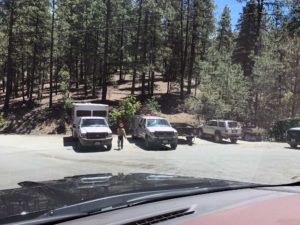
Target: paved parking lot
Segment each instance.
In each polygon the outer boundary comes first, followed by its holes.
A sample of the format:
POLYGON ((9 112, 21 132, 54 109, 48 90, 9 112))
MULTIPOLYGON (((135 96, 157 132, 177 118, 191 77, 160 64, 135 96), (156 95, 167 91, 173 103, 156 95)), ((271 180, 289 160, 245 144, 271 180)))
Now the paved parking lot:
POLYGON ((38 181, 53 179, 58 179, 68 176, 98 173, 128 173, 145 172, 216 178, 263 183, 285 183, 300 180, 300 150, 296 150, 290 149, 288 145, 284 143, 252 142, 245 142, 241 141, 236 144, 231 144, 226 142, 219 144, 204 140, 196 139, 194 145, 190 146, 186 144, 182 139, 176 150, 164 149, 159 149, 148 151, 143 149, 143 143, 139 141, 135 143, 126 141, 124 149, 120 151, 116 150, 116 137, 114 137, 113 149, 110 152, 103 149, 96 149, 79 152, 76 148, 76 143, 72 142, 69 137, 57 136, 34 136, 0 135, 0 189, 17 187, 17 183, 25 180, 38 181))

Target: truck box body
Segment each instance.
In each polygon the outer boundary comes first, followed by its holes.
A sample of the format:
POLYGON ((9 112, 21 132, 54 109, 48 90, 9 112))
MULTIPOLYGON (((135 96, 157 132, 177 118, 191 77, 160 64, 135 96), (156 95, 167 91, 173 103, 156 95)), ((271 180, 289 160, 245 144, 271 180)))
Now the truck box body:
POLYGON ((74 103, 73 106, 72 116, 73 120, 73 125, 72 136, 77 139, 78 139, 78 143, 79 149, 83 147, 94 146, 107 146, 107 149, 110 150, 112 143, 112 132, 109 126, 107 121, 108 117, 109 106, 102 104, 80 103, 74 103))
POLYGON ((74 103, 73 106, 72 114, 73 122, 74 125, 78 125, 79 122, 81 117, 104 117, 108 122, 108 118, 109 106, 104 104, 100 104, 84 103, 74 103))

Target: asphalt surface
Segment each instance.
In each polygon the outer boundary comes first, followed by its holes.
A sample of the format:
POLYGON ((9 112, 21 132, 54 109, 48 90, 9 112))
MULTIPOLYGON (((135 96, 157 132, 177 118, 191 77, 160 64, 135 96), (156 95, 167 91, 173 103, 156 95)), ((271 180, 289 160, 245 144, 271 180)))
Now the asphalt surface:
POLYGON ((195 139, 195 145, 189 146, 182 139, 176 150, 165 149, 145 150, 142 141, 133 142, 125 141, 124 150, 117 150, 116 137, 114 137, 113 149, 109 151, 102 149, 86 149, 80 152, 70 137, 58 136, 34 136, 0 135, 0 190, 18 187, 18 182, 27 181, 42 181, 62 178, 66 176, 100 173, 135 173, 140 172, 215 178, 270 184, 288 183, 300 180, 300 150, 290 149, 288 145, 284 143, 252 142, 239 141, 236 145, 226 142, 219 144, 206 140, 195 139))

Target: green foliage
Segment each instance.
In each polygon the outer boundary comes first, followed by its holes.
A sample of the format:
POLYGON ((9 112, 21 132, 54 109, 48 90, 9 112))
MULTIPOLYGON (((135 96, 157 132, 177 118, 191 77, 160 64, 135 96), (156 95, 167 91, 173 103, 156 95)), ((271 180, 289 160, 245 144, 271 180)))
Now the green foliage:
POLYGON ((285 141, 286 139, 286 131, 290 128, 295 127, 299 127, 300 125, 300 118, 293 118, 295 119, 290 119, 282 120, 275 122, 272 126, 269 132, 270 137, 275 139, 277 141, 285 141))
POLYGON ((141 103, 139 101, 138 102, 134 96, 130 96, 120 101, 119 106, 118 108, 115 108, 110 112, 109 117, 110 123, 116 126, 121 119, 125 124, 125 127, 128 128, 130 124, 131 120, 135 114, 140 108, 141 107, 141 103))
POLYGON ((204 62, 200 64, 201 84, 199 87, 200 92, 196 98, 190 98, 186 99, 185 104, 188 111, 202 115, 205 119, 214 118, 246 119, 247 111, 247 102, 249 94, 249 85, 247 80, 244 76, 240 66, 233 64, 230 57, 230 52, 224 53, 226 52, 221 53, 216 50, 217 47, 210 47, 208 54, 208 62, 204 62))
POLYGON ((142 113, 147 114, 152 114, 152 113, 156 114, 160 114, 161 112, 160 107, 161 109, 161 107, 158 102, 156 98, 153 95, 151 98, 147 99, 147 100, 142 109, 142 113))
POLYGON ((4 117, 4 113, 2 112, 0 112, 0 128, 4 126, 5 126, 6 122, 7 122, 4 117))
POLYGON ((61 81, 60 85, 60 89, 62 93, 63 97, 63 105, 65 109, 67 109, 71 108, 73 101, 71 97, 69 96, 70 94, 69 88, 70 79, 70 75, 66 66, 65 66, 61 69, 60 74, 61 81))

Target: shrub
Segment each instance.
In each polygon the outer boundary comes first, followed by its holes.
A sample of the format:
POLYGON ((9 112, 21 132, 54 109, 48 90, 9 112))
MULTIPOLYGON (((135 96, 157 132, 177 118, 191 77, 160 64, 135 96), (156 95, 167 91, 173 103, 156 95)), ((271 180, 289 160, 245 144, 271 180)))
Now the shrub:
POLYGON ((0 114, 0 128, 4 126, 5 126, 6 122, 7 122, 4 117, 4 113, 2 111, 0 114))
POLYGON ((70 75, 67 67, 65 66, 64 65, 60 71, 60 79, 61 77, 60 89, 62 93, 63 97, 63 105, 65 109, 67 109, 71 107, 73 102, 70 96, 69 88, 70 79, 70 75))
POLYGON ((274 123, 269 132, 270 137, 275 139, 277 141, 285 141, 286 137, 286 131, 290 128, 300 126, 300 118, 296 118, 292 119, 287 119, 278 121, 274 123))
POLYGON ((138 102, 134 96, 130 96, 120 101, 119 106, 118 108, 114 108, 110 113, 109 115, 110 123, 113 125, 117 125, 118 121, 122 120, 124 123, 125 124, 125 128, 129 128, 129 127, 131 120, 135 114, 140 108, 141 107, 141 103, 139 101, 138 102))
POLYGON ((161 112, 160 107, 161 109, 161 107, 158 102, 156 98, 154 97, 150 97, 152 98, 147 99, 146 103, 143 106, 141 110, 141 113, 146 114, 160 114, 161 112))

